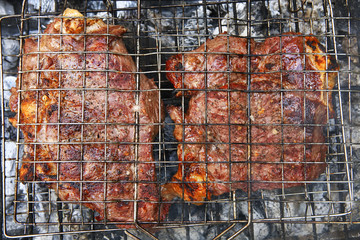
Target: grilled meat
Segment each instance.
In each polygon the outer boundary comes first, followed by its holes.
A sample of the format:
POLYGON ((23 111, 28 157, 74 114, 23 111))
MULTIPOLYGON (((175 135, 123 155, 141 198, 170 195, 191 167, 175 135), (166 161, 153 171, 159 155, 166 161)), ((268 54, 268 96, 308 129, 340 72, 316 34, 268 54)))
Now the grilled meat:
POLYGON ((256 42, 252 39, 236 37, 219 36, 210 40, 192 52, 173 56, 166 62, 167 78, 176 86, 191 96, 186 114, 181 107, 172 106, 168 108, 171 117, 176 124, 174 134, 179 143, 178 148, 179 167, 171 182, 162 187, 163 196, 168 199, 176 197, 199 204, 213 195, 219 195, 237 189, 248 190, 248 182, 251 182, 251 190, 285 188, 299 185, 317 178, 325 169, 325 157, 327 148, 323 128, 332 112, 331 95, 328 91, 334 87, 336 74, 325 70, 336 70, 338 67, 333 58, 326 54, 318 39, 312 36, 300 36, 294 33, 287 33, 280 37, 271 37, 262 42, 256 42), (247 47, 251 48, 249 56, 247 47))
POLYGON ((78 203, 83 201, 83 205, 98 212, 97 220, 104 219, 108 222, 118 222, 120 227, 132 227, 133 221, 155 223, 163 219, 166 213, 166 208, 160 211, 159 187, 156 183, 156 174, 151 143, 158 131, 157 123, 162 122, 163 116, 158 90, 153 80, 148 78, 143 74, 139 74, 140 90, 138 97, 139 105, 136 104, 136 67, 121 38, 126 29, 121 26, 107 25, 100 19, 86 19, 77 10, 67 9, 63 14, 63 18, 57 18, 49 24, 40 38, 27 38, 24 43, 21 71, 17 80, 18 89, 13 87, 10 102, 11 110, 19 114, 10 120, 14 126, 18 126, 24 134, 24 153, 19 176, 21 181, 42 181, 56 191, 61 200, 78 203), (134 145, 136 128, 138 126, 138 145, 134 145), (136 112, 140 123, 136 126, 136 112))

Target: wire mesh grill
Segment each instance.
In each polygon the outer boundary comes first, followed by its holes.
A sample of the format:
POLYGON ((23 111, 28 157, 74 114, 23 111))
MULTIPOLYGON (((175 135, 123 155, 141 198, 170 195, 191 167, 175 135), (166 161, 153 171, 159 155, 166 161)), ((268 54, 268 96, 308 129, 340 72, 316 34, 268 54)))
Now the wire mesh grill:
MULTIPOLYGON (((351 229, 346 224, 358 223, 356 205, 357 194, 353 185, 358 172, 352 167, 357 163, 356 153, 359 144, 357 106, 358 101, 359 57, 357 40, 359 23, 351 4, 327 1, 291 1, 272 1, 164 1, 86 1, 82 3, 49 1, 31 1, 14 4, 14 13, 1 18, 1 44, 2 146, 3 223, 5 236, 18 237, 76 233, 93 233, 118 232, 112 238, 120 237, 161 238, 181 238, 183 229, 188 239, 199 239, 233 237, 243 234, 252 239, 278 238, 290 239, 293 225, 315 238, 331 227, 339 233, 351 229), (17 173, 22 163, 24 143, 22 132, 12 127, 8 119, 14 116, 9 107, 10 88, 14 86, 20 60, 20 67, 25 55, 21 50, 25 39, 33 37, 40 39, 46 26, 64 11, 67 7, 76 8, 87 17, 103 19, 105 23, 125 26, 128 30, 123 37, 126 47, 136 66, 135 75, 136 82, 135 101, 139 103, 141 73, 154 79, 164 105, 159 104, 160 110, 166 111, 164 106, 175 105, 187 109, 189 101, 185 93, 176 98, 179 93, 190 90, 183 86, 175 92, 173 86, 166 77, 165 61, 174 55, 186 53, 199 47, 209 38, 214 38, 217 34, 226 32, 228 36, 240 36, 262 42, 269 36, 283 36, 287 32, 300 32, 304 38, 312 33, 323 44, 328 57, 333 56, 340 66, 334 89, 323 91, 331 96, 335 113, 332 117, 327 103, 327 123, 322 125, 326 134, 326 171, 314 181, 304 181, 302 186, 272 190, 244 191, 239 190, 212 197, 199 207, 179 199, 174 201, 166 218, 154 221, 157 232, 152 234, 140 226, 136 212, 133 219, 123 224, 135 224, 139 231, 117 231, 116 225, 120 222, 104 220, 96 221, 97 213, 71 201, 60 200, 53 189, 49 189, 40 181, 21 182, 17 173), (262 228, 269 233, 260 233, 262 228), (14 48, 9 50, 11 43, 14 48)), ((163 123, 153 123, 158 132, 151 144, 155 161, 147 162, 156 166, 157 186, 170 182, 180 163, 176 153, 178 144, 185 146, 188 142, 177 142, 173 136, 175 124, 167 114, 163 123)), ((135 115, 135 141, 121 143, 135 146, 135 151, 145 143, 139 142, 139 115, 135 115)), ((83 92, 94 90, 82 86, 79 90, 83 92)), ((138 157, 136 153, 132 164, 138 165, 138 157)), ((109 52, 107 48, 105 65, 108 65, 109 52)), ((110 71, 108 67, 105 71, 107 83, 110 71)), ((59 91, 70 91, 75 89, 58 88, 59 91)), ((131 202, 141 202, 134 196, 131 202)), ((87 69, 78 71, 85 76, 87 69)), ((27 73, 19 67, 19 74, 27 73)), ((186 111, 182 110, 183 123, 186 111)), ((218 71, 230 75, 229 71, 218 71)), ((206 140, 205 145, 214 144, 206 140)), ((247 76, 252 74, 248 67, 247 76)), ((212 90, 206 88, 206 95, 212 90)), ((87 124, 79 122, 82 128, 87 124)), ((105 129, 112 125, 105 123, 105 129)), ((247 179, 246 184, 254 184, 247 179)), ((135 186, 140 183, 134 179, 135 186)), ((327 76, 332 71, 326 71, 327 76)), ((57 142, 58 147, 63 143, 57 142)), ((63 182, 57 178, 58 183, 63 182)))

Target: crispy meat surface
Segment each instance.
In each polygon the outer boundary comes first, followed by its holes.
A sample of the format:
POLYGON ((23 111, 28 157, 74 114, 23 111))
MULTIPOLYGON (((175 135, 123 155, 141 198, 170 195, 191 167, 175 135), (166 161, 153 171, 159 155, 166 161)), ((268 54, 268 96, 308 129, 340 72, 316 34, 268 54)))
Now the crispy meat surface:
POLYGON ((99 213, 98 220, 104 219, 108 222, 119 222, 118 227, 131 227, 134 221, 155 223, 164 218, 167 209, 160 206, 159 188, 156 182, 156 174, 151 143, 158 131, 157 123, 162 122, 163 116, 158 90, 153 80, 147 78, 144 74, 140 74, 140 89, 145 91, 139 92, 139 105, 136 104, 136 67, 132 59, 128 54, 121 37, 126 30, 123 26, 108 25, 98 19, 86 19, 77 10, 67 9, 63 14, 63 18, 57 18, 49 24, 40 38, 27 38, 24 43, 21 71, 17 80, 17 88, 13 88, 10 103, 12 111, 18 114, 10 122, 21 129, 24 135, 24 153, 19 174, 21 181, 42 181, 56 191, 61 200, 80 203, 99 213), (132 144, 135 140, 136 126, 139 130, 138 145, 132 144), (137 111, 140 125, 135 126, 137 111), (133 216, 136 208, 136 217, 133 216))
POLYGON ((194 51, 173 56, 166 62, 167 77, 176 87, 183 90, 191 97, 187 111, 183 114, 184 109, 172 105, 168 109, 171 117, 176 124, 174 135, 179 142, 178 149, 179 167, 171 182, 162 187, 164 198, 170 199, 177 197, 199 204, 213 195, 219 195, 237 189, 247 190, 250 181, 251 190, 285 188, 300 185, 307 181, 316 179, 326 169, 325 160, 327 148, 323 128, 332 112, 330 89, 334 88, 337 65, 333 58, 327 54, 317 38, 310 36, 303 37, 295 33, 287 33, 280 37, 271 37, 262 42, 257 42, 251 39, 221 35, 206 42, 194 51), (248 54, 248 46, 252 51, 248 54))

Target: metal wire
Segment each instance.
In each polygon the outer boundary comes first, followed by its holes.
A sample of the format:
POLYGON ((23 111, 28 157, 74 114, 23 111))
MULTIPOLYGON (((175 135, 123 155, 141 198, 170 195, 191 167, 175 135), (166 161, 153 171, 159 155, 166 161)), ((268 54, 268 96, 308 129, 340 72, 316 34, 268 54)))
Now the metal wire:
MULTIPOLYGON (((139 222, 138 207, 141 203, 139 193, 139 148, 144 145, 151 144, 154 149, 155 160, 149 160, 144 163, 157 165, 156 172, 158 179, 149 183, 157 184, 159 192, 162 185, 169 181, 180 161, 169 156, 177 150, 178 143, 183 149, 192 144, 205 144, 205 185, 209 188, 211 181, 209 174, 208 146, 226 144, 230 149, 228 158, 231 163, 231 149, 237 144, 231 142, 230 115, 230 104, 231 93, 238 91, 230 88, 230 44, 229 35, 246 33, 248 53, 252 52, 250 39, 264 40, 264 36, 270 36, 274 27, 279 27, 280 40, 284 35, 283 28, 289 27, 290 31, 299 31, 302 25, 309 24, 310 32, 325 41, 326 53, 319 55, 328 57, 328 53, 341 62, 344 56, 353 57, 339 49, 339 42, 343 34, 338 33, 335 21, 344 19, 350 22, 350 15, 336 18, 331 0, 323 1, 323 17, 313 18, 313 2, 306 0, 297 1, 288 0, 288 9, 281 9, 279 0, 279 12, 288 12, 288 17, 268 17, 263 20, 253 19, 256 0, 214 2, 204 0, 199 2, 187 1, 159 4, 136 0, 133 7, 119 8, 115 1, 106 0, 104 6, 97 10, 89 9, 87 0, 83 7, 84 15, 104 12, 113 15, 105 17, 107 50, 95 52, 86 50, 86 39, 84 38, 85 51, 69 51, 51 52, 47 54, 82 54, 85 60, 87 54, 102 54, 106 56, 105 69, 95 70, 106 75, 106 87, 99 89, 86 86, 86 75, 94 69, 71 69, 40 70, 40 38, 50 35, 42 33, 43 21, 52 20, 61 13, 44 14, 40 0, 38 13, 30 11, 28 3, 24 0, 20 15, 11 15, 0 18, 0 31, 8 19, 20 22, 19 33, 20 49, 24 47, 24 40, 30 37, 37 37, 37 69, 31 70, 22 69, 24 53, 19 51, 19 73, 18 100, 24 94, 33 91, 39 96, 40 91, 51 91, 55 89, 22 89, 21 85, 24 74, 36 74, 38 83, 43 73, 59 72, 58 101, 58 118, 56 123, 21 123, 19 112, 15 139, 6 138, 8 128, 5 124, 11 114, 2 96, 2 158, 3 214, 2 220, 5 235, 13 237, 47 236, 57 234, 117 231, 106 227, 118 224, 127 225, 134 224, 136 228, 148 238, 157 239, 156 235, 143 227, 139 222), (211 71, 211 73, 227 74, 228 89, 220 89, 227 94, 228 116, 228 124, 211 123, 208 117, 209 108, 205 103, 205 142, 186 142, 185 127, 194 126, 204 126, 200 123, 185 123, 188 100, 185 93, 175 99, 173 87, 166 78, 165 61, 174 54, 182 54, 182 64, 185 65, 185 57, 189 50, 204 44, 205 71, 189 71, 195 74, 204 74, 206 87, 208 73, 207 56, 215 53, 208 53, 206 39, 214 37, 209 30, 211 24, 216 25, 219 32, 229 31, 227 39, 227 53, 218 52, 227 58, 227 71, 211 71), (131 92, 135 94, 135 105, 139 106, 141 93, 148 91, 141 88, 140 75, 144 73, 154 78, 159 88, 159 122, 163 108, 160 99, 167 105, 180 105, 182 109, 182 141, 178 142, 168 137, 176 124, 170 122, 140 124, 140 112, 135 110, 134 117, 135 123, 108 123, 108 105, 109 91, 129 92, 129 90, 114 89, 109 86, 109 74, 116 70, 109 69, 109 55, 124 55, 109 50, 109 24, 125 24, 129 31, 124 37, 124 43, 130 47, 129 54, 135 61, 136 71, 123 71, 135 75, 136 88, 131 92), (37 157, 36 147, 55 145, 57 149, 57 173, 56 180, 52 181, 59 189, 61 183, 76 183, 80 185, 80 202, 79 209, 70 209, 69 204, 74 202, 51 198, 53 190, 39 190, 38 185, 42 182, 37 180, 27 182, 25 192, 16 170, 14 176, 6 176, 6 162, 15 160, 15 168, 20 170, 22 152, 25 145, 20 130, 21 126, 32 126, 36 129, 45 126, 57 126, 57 141, 47 142, 38 140, 35 129, 34 157, 31 163, 36 164, 43 163, 37 157), (133 183, 134 198, 123 201, 134 204, 133 218, 132 222, 114 222, 107 219, 107 206, 114 201, 107 198, 108 185, 117 182, 107 178, 108 159, 107 148, 112 144, 117 144, 134 146, 135 154, 135 161, 122 161, 134 165, 134 180, 122 181, 126 183, 133 183), (65 181, 60 179, 59 166, 65 162, 78 162, 60 160, 60 148, 67 143, 60 140, 61 126, 70 125, 81 127, 81 140, 70 144, 80 147, 81 154, 80 165, 80 179, 75 181, 65 181), (96 162, 84 160, 84 148, 85 144, 101 144, 105 146, 104 157, 104 180, 85 180, 83 176, 83 162, 96 162), (130 126, 134 128, 134 142, 120 142, 108 139, 105 133, 105 141, 87 141, 84 136, 84 129, 88 126, 104 126, 105 132, 112 126, 130 126), (81 122, 73 123, 64 123, 60 122, 61 93, 68 91, 81 91, 81 122), (86 91, 106 91, 105 122, 91 123, 85 121, 85 95, 86 91), (84 183, 102 183, 104 197, 103 201, 85 200, 83 196, 84 183), (81 203, 103 203, 105 216, 103 221, 96 221, 93 215, 91 219, 82 214, 86 209, 81 203), (210 126, 229 126, 229 142, 212 142, 208 133, 210 126), (62 74, 72 70, 81 73, 83 81, 80 87, 64 87, 60 84, 62 74), (140 129, 144 126, 153 126, 158 129, 157 139, 150 143, 140 142, 140 129), (15 222, 25 226, 24 234, 13 234, 8 231, 7 227, 9 215, 15 222), (59 229, 45 233, 36 233, 33 226, 44 226, 51 227, 56 225, 59 229), (7 158, 5 154, 11 143, 16 143, 16 158, 7 158), (316 21, 323 21, 328 29, 325 33, 319 33, 314 26, 316 21), (14 198, 14 208, 13 213, 6 209, 6 198, 14 198), (247 16, 241 17, 235 10, 241 3, 245 6, 247 16), (9 179, 14 179, 14 194, 9 194, 4 190, 9 187, 9 179), (261 36, 254 35, 255 30, 266 25, 265 34, 261 36), (79 210, 81 219, 68 218, 69 213, 79 210), (48 219, 40 222, 36 214, 48 212, 48 219), (128 18, 118 19, 117 13, 136 13, 128 18), (36 204, 48 204, 49 208, 40 211, 36 210, 36 204), (308 2, 311 2, 311 13, 308 19, 305 13, 308 2), (188 9, 199 8, 191 18, 187 13, 188 9), (174 39, 175 45, 167 44, 167 39, 174 39), (49 218, 55 211, 58 217, 54 220, 49 218), (189 27, 186 22, 194 19, 194 24, 189 27), (42 195, 46 197, 39 199, 34 196, 42 195), (167 21, 174 25, 167 26, 167 21)), ((332 90, 319 90, 327 96, 327 103, 329 107, 329 95, 333 95, 334 106, 338 115, 333 120, 327 106, 327 124, 302 124, 304 165, 309 164, 306 160, 306 145, 325 144, 328 148, 325 177, 312 181, 298 181, 305 185, 295 190, 287 190, 284 186, 292 181, 285 180, 284 165, 289 163, 282 158, 272 163, 282 165, 282 188, 271 192, 261 190, 257 193, 252 192, 253 178, 252 148, 265 144, 252 142, 251 129, 258 126, 281 126, 281 143, 267 143, 268 145, 281 146, 281 154, 284 155, 284 147, 296 144, 284 142, 283 126, 293 126, 293 124, 284 124, 283 103, 281 107, 281 123, 267 124, 253 123, 250 101, 252 93, 280 93, 281 104, 284 101, 284 94, 291 92, 303 92, 303 107, 306 108, 306 94, 311 94, 312 89, 288 90, 284 89, 260 91, 251 89, 251 54, 247 54, 247 81, 247 140, 246 144, 248 160, 246 161, 247 169, 246 193, 240 193, 233 188, 231 165, 229 179, 218 183, 230 184, 230 193, 209 199, 207 190, 204 208, 198 208, 197 217, 193 217, 193 207, 180 199, 174 202, 180 209, 178 217, 169 215, 166 219, 156 221, 154 228, 160 231, 164 229, 182 228, 189 229, 193 227, 212 225, 219 225, 214 239, 228 238, 233 239, 245 232, 255 240, 254 224, 270 223, 281 225, 283 239, 286 239, 286 224, 312 224, 315 236, 318 224, 356 224, 360 222, 353 219, 351 206, 354 198, 352 147, 360 144, 347 136, 348 129, 351 125, 346 120, 345 95, 360 93, 355 89, 351 89, 351 68, 340 71, 349 72, 349 89, 343 89, 341 72, 333 71, 311 71, 303 69, 305 73, 317 72, 328 74, 334 72, 338 74, 337 86, 332 90), (327 143, 306 143, 306 129, 315 126, 327 128, 327 143), (292 212, 287 208, 295 204, 306 206, 303 215, 292 212), (230 207, 226 217, 220 217, 216 209, 224 204, 230 207), (257 203, 262 205, 265 214, 261 217, 254 214, 257 203), (319 205, 326 206, 330 209, 326 214, 318 210, 319 205), (272 213, 274 206, 278 208, 280 215, 275 217, 272 213), (313 184, 327 185, 325 188, 314 188, 313 184), (327 199, 318 199, 325 194, 327 199)), ((4 89, 4 77, 15 73, 5 68, 3 62, 6 55, 0 44, 1 90, 2 95, 11 89, 4 89)), ((142 239, 131 231, 125 231, 126 236, 136 239, 142 239)), ((219 89, 205 89, 205 102, 207 103, 209 94, 219 89)), ((183 85, 175 91, 186 93, 189 89, 183 85)), ((182 167, 182 181, 191 184, 184 177, 186 168, 182 167)), ((71 34, 60 34, 60 50, 64 37, 71 34)), ((65 10, 69 3, 66 2, 57 9, 65 10)), ((187 73, 179 69, 182 79, 187 73)), ((301 53, 304 62, 308 54, 301 53)), ((38 103, 36 109, 36 121, 38 118, 38 103)), ((283 74, 280 70, 281 86, 283 74)), ((61 30, 63 27, 63 18, 61 18, 61 30)), ((85 36, 82 34, 72 34, 74 36, 85 36)), ((304 39, 308 34, 299 35, 304 39)), ((1 35, 1 40, 9 38, 1 35)), ((182 160, 186 156, 182 150, 182 160)), ((259 163, 269 163, 265 160, 259 163)), ((191 90, 195 92, 203 89, 191 90)), ((183 187, 182 194, 186 193, 183 187)), ((351 105, 349 96, 349 109, 351 105)))

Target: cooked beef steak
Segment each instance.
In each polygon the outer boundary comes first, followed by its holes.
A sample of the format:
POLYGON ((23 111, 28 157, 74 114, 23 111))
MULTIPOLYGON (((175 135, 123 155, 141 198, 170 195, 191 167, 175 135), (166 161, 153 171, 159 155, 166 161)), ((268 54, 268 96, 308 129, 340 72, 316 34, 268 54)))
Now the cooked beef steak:
POLYGON ((336 74, 325 70, 337 70, 337 64, 330 56, 326 55, 317 38, 310 36, 303 37, 293 33, 288 33, 280 37, 271 37, 262 42, 256 42, 252 39, 236 37, 219 36, 210 40, 192 52, 172 56, 166 63, 167 76, 174 86, 183 90, 191 97, 188 108, 183 118, 183 108, 172 106, 168 108, 171 117, 176 124, 174 134, 179 143, 178 148, 179 167, 171 182, 163 186, 163 196, 168 199, 179 197, 198 204, 214 195, 219 195, 237 189, 247 190, 249 180, 251 184, 251 190, 283 188, 299 185, 317 178, 325 169, 325 157, 327 149, 323 128, 332 112, 331 95, 327 90, 333 89, 336 74), (248 43, 252 54, 248 54, 248 43), (250 69, 246 68, 250 61, 250 69))
POLYGON ((139 74, 140 88, 138 105, 136 105, 136 66, 128 53, 120 36, 126 31, 122 26, 107 25, 100 19, 86 19, 86 27, 83 15, 76 10, 68 9, 63 13, 64 18, 57 18, 49 24, 40 38, 27 38, 24 43, 21 71, 17 80, 18 89, 13 87, 10 102, 11 110, 19 114, 10 120, 14 126, 18 126, 24 134, 24 153, 19 176, 21 181, 42 181, 56 191, 61 200, 80 203, 99 213, 98 219, 104 219, 108 222, 130 223, 117 225, 121 227, 131 227, 133 221, 155 223, 165 217, 166 209, 160 212, 160 198, 151 143, 158 131, 158 123, 163 120, 162 104, 159 99, 159 92, 153 80, 148 78, 143 74, 139 74), (134 145, 136 126, 139 130, 138 145, 134 145), (140 125, 135 126, 137 111, 140 125), (135 206, 137 211, 134 218, 135 206))

